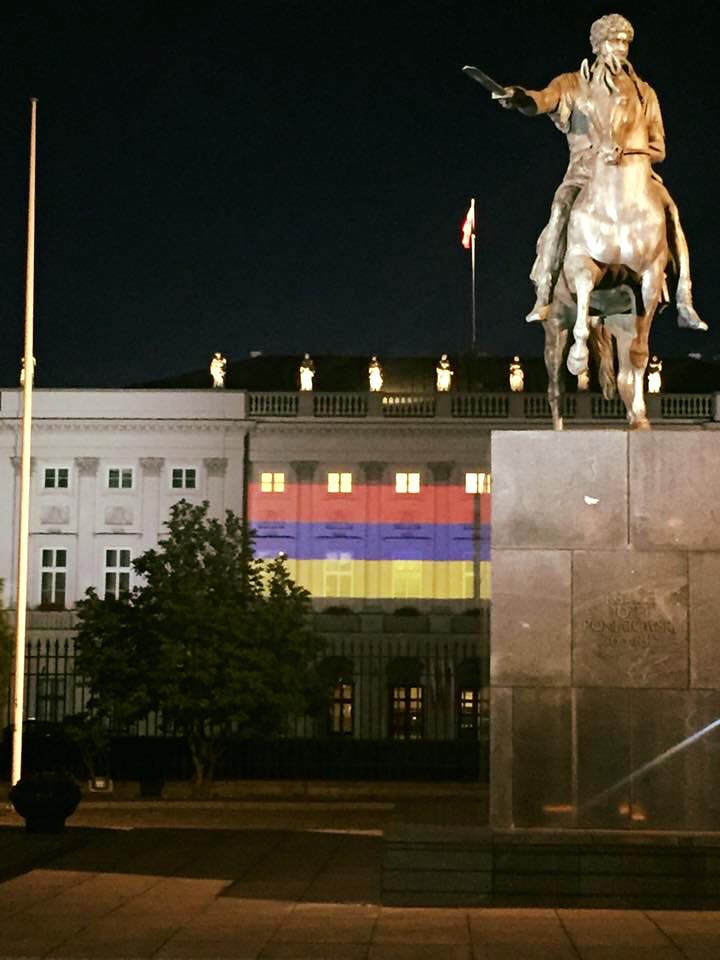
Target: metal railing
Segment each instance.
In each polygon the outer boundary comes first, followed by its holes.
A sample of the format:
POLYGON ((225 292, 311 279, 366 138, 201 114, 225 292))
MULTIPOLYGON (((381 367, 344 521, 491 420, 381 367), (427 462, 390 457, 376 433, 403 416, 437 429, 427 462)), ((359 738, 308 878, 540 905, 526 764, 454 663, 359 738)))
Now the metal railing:
MULTIPOLYGON (((402 634, 373 635, 330 633, 319 669, 328 684, 327 705, 317 704, 313 714, 291 717, 285 736, 272 739, 229 739, 216 772, 218 778, 396 780, 449 780, 482 781, 487 778, 489 747, 489 651, 487 617, 453 617, 453 634, 402 634), (334 731, 331 721, 333 690, 342 683, 343 703, 352 702, 351 718, 342 731, 334 731), (408 694, 407 738, 397 735, 398 688, 408 694), (468 726, 468 688, 474 691, 476 709, 468 726)), ((30 639, 27 647, 24 752, 25 769, 69 769, 79 777, 88 776, 90 761, 61 725, 64 719, 85 709, 90 691, 75 670, 73 638, 30 639)), ((151 785, 164 780, 190 779, 192 766, 186 741, 162 725, 161 717, 153 715, 127 729, 112 731, 106 748, 93 760, 96 769, 118 780, 139 780, 151 785)), ((8 764, 8 739, 1 743, 2 763, 8 764)), ((330 621, 334 614, 316 617, 330 621)))
MULTIPOLYGON (((418 671, 406 682, 424 687, 423 739, 455 739, 457 726, 457 697, 464 663, 476 662, 487 686, 489 655, 487 619, 466 618, 460 615, 453 619, 461 628, 466 621, 468 633, 439 634, 389 633, 393 617, 385 627, 386 635, 335 634, 328 630, 322 659, 348 662, 350 673, 343 679, 353 684, 353 737, 360 739, 387 739, 389 735, 389 687, 393 682, 391 665, 414 663, 418 671)), ((26 671, 25 720, 42 724, 60 724, 66 717, 83 712, 91 695, 88 685, 76 671, 73 638, 28 639, 26 650, 26 671)), ((296 738, 314 738, 327 735, 325 714, 292 717, 287 734, 296 738)), ((163 727, 161 717, 152 714, 123 732, 131 736, 173 736, 174 732, 163 727)), ((326 618, 331 629, 332 613, 318 616, 320 621, 326 618)), ((426 627, 426 617, 420 616, 418 626, 426 627)))

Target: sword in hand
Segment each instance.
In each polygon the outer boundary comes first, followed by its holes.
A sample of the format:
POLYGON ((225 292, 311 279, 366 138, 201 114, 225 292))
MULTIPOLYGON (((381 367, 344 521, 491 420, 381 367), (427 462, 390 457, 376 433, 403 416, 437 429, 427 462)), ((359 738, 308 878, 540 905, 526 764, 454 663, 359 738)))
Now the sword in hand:
POLYGON ((506 87, 498 83, 476 66, 467 65, 462 68, 464 74, 479 84, 491 94, 492 99, 496 100, 506 109, 517 109, 530 108, 534 101, 520 88, 511 86, 506 87))
POLYGON ((491 93, 493 99, 499 99, 508 97, 512 95, 512 88, 507 88, 499 84, 488 75, 475 66, 467 65, 462 68, 463 73, 471 79, 478 83, 491 93))

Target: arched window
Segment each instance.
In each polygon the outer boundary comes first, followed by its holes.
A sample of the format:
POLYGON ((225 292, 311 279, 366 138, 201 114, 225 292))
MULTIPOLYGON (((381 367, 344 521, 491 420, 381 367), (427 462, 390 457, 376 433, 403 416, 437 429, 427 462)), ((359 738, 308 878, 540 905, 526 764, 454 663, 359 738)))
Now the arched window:
POLYGON ((332 656, 324 659, 320 665, 320 674, 328 690, 327 733, 331 736, 352 736, 354 725, 354 669, 352 660, 346 657, 338 656, 332 656))
POLYGON ((423 663, 419 658, 401 657, 390 661, 387 670, 390 698, 389 718, 390 722, 389 735, 392 739, 411 740, 422 739, 424 735, 425 717, 425 689, 422 681, 423 663))

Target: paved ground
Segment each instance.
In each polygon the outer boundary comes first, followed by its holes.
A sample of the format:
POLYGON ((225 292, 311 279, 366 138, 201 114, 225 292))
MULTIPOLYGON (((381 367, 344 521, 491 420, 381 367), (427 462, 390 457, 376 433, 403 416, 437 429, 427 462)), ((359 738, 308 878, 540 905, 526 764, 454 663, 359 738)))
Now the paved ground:
POLYGON ((0 811, 0 940, 0 957, 109 958, 208 958, 327 960, 720 960, 720 912, 383 908, 378 904, 381 830, 399 812, 390 804, 176 804, 82 806, 61 838, 28 837, 10 812, 0 811))

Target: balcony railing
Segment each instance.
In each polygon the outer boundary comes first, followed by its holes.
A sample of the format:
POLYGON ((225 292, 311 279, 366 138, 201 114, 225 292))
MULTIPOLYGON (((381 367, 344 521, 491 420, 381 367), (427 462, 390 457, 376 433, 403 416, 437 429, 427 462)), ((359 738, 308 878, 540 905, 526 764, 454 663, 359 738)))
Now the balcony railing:
POLYGON ((248 392, 247 397, 248 403, 247 408, 249 417, 295 417, 298 413, 298 392, 248 392))
POLYGON ((325 393, 312 393, 313 403, 313 412, 315 417, 367 417, 367 395, 360 393, 325 393))
MULTIPOLYGON (((458 419, 515 422, 550 422, 551 415, 546 393, 470 393, 416 394, 396 392, 371 393, 351 392, 295 392, 267 391, 247 393, 247 410, 250 418, 397 419, 458 419)), ((663 394, 647 396, 648 414, 652 421, 699 423, 713 420, 716 416, 716 393, 699 394, 663 394)), ((624 423, 627 415, 622 401, 618 396, 607 402, 600 394, 574 393, 563 397, 563 417, 574 423, 624 423)))
POLYGON ((509 417, 509 394, 473 393, 465 394, 451 394, 451 416, 465 418, 496 419, 503 419, 509 417))
POLYGON ((662 419, 679 419, 712 420, 714 416, 714 394, 659 394, 662 419))
POLYGON ((384 417, 402 417, 423 418, 434 417, 436 413, 436 400, 434 395, 421 395, 391 394, 382 394, 382 413, 384 417))

